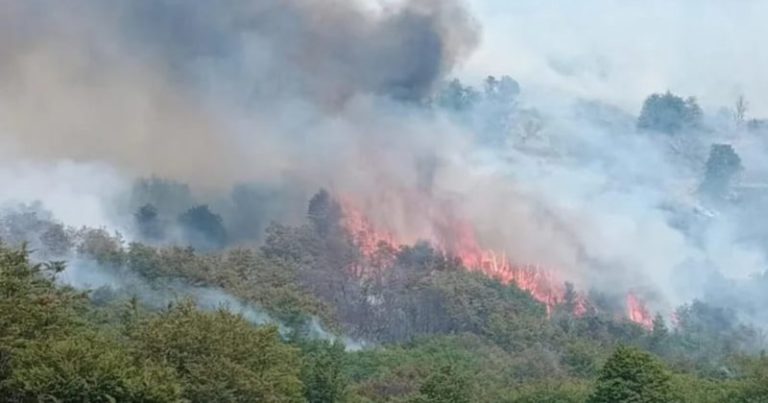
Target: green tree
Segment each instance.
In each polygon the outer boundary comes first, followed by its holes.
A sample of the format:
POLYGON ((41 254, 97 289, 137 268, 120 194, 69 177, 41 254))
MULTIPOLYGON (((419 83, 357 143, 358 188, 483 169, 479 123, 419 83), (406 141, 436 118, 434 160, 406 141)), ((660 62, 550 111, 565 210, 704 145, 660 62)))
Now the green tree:
POLYGON ((331 195, 326 189, 321 189, 310 199, 307 213, 309 221, 318 233, 322 236, 327 236, 335 232, 339 231, 339 224, 343 214, 341 206, 331 195))
POLYGON ((763 402, 768 402, 768 359, 764 354, 759 357, 739 357, 738 362, 740 369, 743 374, 731 396, 731 401, 736 401, 752 403, 763 402))
POLYGON ((516 388, 513 393, 507 401, 517 403, 582 403, 587 399, 589 392, 589 384, 584 381, 578 382, 565 379, 547 379, 549 380, 534 381, 523 384, 516 388))
POLYGON ((191 245, 201 249, 216 249, 224 247, 227 242, 227 232, 224 226, 222 218, 219 215, 212 212, 207 205, 201 205, 189 209, 178 217, 178 223, 184 231, 185 236, 187 240, 191 245))
POLYGON ((413 403, 467 403, 471 402, 471 388, 466 376, 458 371, 454 365, 449 364, 441 367, 430 375, 420 387, 418 396, 412 399, 413 403))
POLYGON ((155 241, 164 238, 164 229, 157 209, 151 204, 145 204, 138 209, 134 215, 135 224, 139 232, 144 239, 155 241))
POLYGON ((108 332, 88 321, 92 311, 83 294, 55 285, 54 276, 63 269, 62 263, 45 264, 30 264, 26 249, 10 250, 0 245, 0 402, 52 401, 63 402, 172 402, 180 399, 180 387, 172 370, 159 365, 134 360, 129 351, 108 332))
POLYGON ((592 403, 646 402, 669 402, 674 400, 671 382, 671 376, 662 364, 650 354, 631 347, 620 346, 607 361, 601 371, 597 381, 595 389, 588 401, 592 403))
POLYGON ((649 339, 649 346, 650 350, 659 353, 663 352, 668 342, 669 331, 663 318, 660 314, 656 314, 652 323, 652 330, 649 339))
POLYGON ((741 159, 730 144, 713 144, 710 149, 709 156, 706 163, 704 179, 701 185, 700 190, 710 196, 721 197, 727 192, 734 176, 743 169, 741 159))
POLYGON ((134 349, 146 359, 162 363, 171 367, 178 373, 184 387, 183 397, 193 402, 248 402, 252 401, 271 402, 299 402, 303 400, 302 385, 299 378, 301 365, 297 351, 281 341, 276 327, 254 327, 241 317, 224 310, 207 314, 196 310, 193 301, 185 301, 150 319, 130 333, 129 337, 134 340, 134 349))
POLYGON ((4 395, 6 400, 0 396, 0 401, 111 402, 173 402, 181 400, 181 387, 172 369, 148 362, 136 363, 124 347, 104 336, 90 331, 82 331, 67 337, 35 341, 12 354, 12 372, 0 389, 0 395, 4 395))
POLYGON ((685 99, 675 95, 668 91, 664 94, 653 94, 645 100, 637 123, 638 128, 646 130, 656 131, 670 134, 674 134, 688 128, 696 128, 701 122, 702 112, 695 99, 692 97, 685 99))
POLYGON ((303 354, 303 361, 301 377, 305 387, 305 397, 309 403, 326 403, 343 402, 347 400, 347 389, 348 381, 344 373, 344 359, 345 352, 343 343, 337 342, 320 341, 305 341, 302 346, 303 354))

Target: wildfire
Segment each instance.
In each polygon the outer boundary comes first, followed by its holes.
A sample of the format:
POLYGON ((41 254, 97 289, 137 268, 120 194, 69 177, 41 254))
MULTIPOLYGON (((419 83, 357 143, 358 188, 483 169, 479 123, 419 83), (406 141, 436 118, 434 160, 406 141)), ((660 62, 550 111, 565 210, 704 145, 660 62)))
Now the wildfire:
POLYGON ((627 295, 626 300, 628 315, 630 320, 650 330, 653 326, 653 319, 650 313, 647 309, 642 301, 638 299, 634 293, 630 292, 627 295))
MULTIPOLYGON (((454 216, 451 209, 443 205, 441 209, 429 212, 433 227, 427 240, 437 248, 458 258, 467 269, 481 272, 506 284, 513 284, 531 294, 533 298, 545 305, 549 314, 558 305, 568 302, 572 304, 573 314, 582 315, 586 313, 589 302, 583 294, 572 292, 570 296, 563 280, 553 271, 540 265, 524 264, 516 264, 503 253, 499 253, 491 249, 483 248, 478 240, 474 229, 469 223, 454 216)), ((409 243, 373 223, 359 206, 347 199, 342 199, 341 204, 344 213, 342 223, 363 255, 378 267, 385 267, 389 262, 382 262, 377 253, 382 245, 394 249, 401 245, 409 243)), ((633 293, 629 293, 626 298, 627 314, 629 319, 648 329, 652 328, 652 317, 642 301, 633 293)), ((361 268, 354 268, 361 273, 361 268)))
MULTIPOLYGON (((435 222, 439 223, 434 239, 428 239, 435 247, 459 258, 464 266, 471 270, 479 271, 506 284, 514 284, 530 293, 535 299, 544 304, 549 312, 557 305, 564 302, 566 291, 564 283, 557 278, 553 272, 537 265, 515 265, 502 253, 500 254, 492 250, 482 248, 476 238, 473 228, 466 222, 445 215, 435 222)), ((341 201, 344 213, 343 224, 364 256, 375 261, 378 248, 383 244, 394 248, 408 242, 399 242, 391 232, 381 230, 351 201, 345 199, 341 201)), ((580 295, 574 295, 574 313, 580 315, 586 311, 586 299, 580 295)))
MULTIPOLYGON (((453 218, 444 233, 442 247, 449 253, 456 255, 468 269, 479 271, 506 284, 514 284, 520 288, 529 292, 538 301, 544 304, 549 312, 557 305, 565 301, 565 289, 564 282, 560 281, 553 272, 537 265, 517 265, 512 263, 505 254, 482 248, 475 235, 473 228, 467 223, 453 218)), ((585 300, 580 296, 574 295, 575 301, 574 313, 583 314, 586 309, 585 300)))
POLYGON ((340 200, 343 213, 342 224, 350 234, 361 253, 368 258, 372 258, 382 243, 395 248, 398 244, 393 234, 387 231, 377 229, 369 218, 349 200, 340 200))

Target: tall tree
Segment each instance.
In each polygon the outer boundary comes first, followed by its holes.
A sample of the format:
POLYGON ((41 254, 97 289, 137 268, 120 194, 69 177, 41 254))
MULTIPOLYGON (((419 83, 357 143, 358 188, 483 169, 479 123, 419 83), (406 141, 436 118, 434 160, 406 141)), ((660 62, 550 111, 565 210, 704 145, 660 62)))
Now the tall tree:
POLYGON ((471 395, 470 385, 464 375, 460 373, 454 365, 445 365, 430 375, 424 382, 419 390, 419 395, 411 401, 414 403, 467 403, 472 402, 471 395))
POLYGON ((305 387, 305 397, 309 403, 338 403, 347 401, 347 379, 343 373, 344 365, 344 345, 338 342, 321 341, 307 341, 302 344, 303 356, 303 364, 301 372, 301 377, 305 387))
POLYGON ((717 198, 724 197, 728 191, 734 177, 743 169, 741 159, 730 144, 713 144, 710 149, 709 156, 706 163, 704 179, 699 189, 709 196, 717 198))
POLYGON ((308 218, 320 235, 325 236, 329 235, 333 230, 337 229, 342 216, 342 211, 341 207, 337 201, 333 199, 329 192, 324 189, 320 189, 310 200, 308 208, 308 218))
POLYGON ((637 124, 638 128, 645 130, 649 130, 661 132, 669 134, 675 134, 685 129, 698 127, 702 116, 702 112, 695 99, 692 97, 685 99, 675 95, 668 91, 664 94, 653 94, 645 99, 637 124))
POLYGON ((588 401, 592 403, 615 403, 626 402, 649 403, 666 403, 674 400, 670 375, 663 365, 650 354, 631 347, 619 346, 604 365, 597 380, 595 389, 588 401))
POLYGON ((164 230, 162 226, 158 212, 154 205, 150 204, 145 204, 138 209, 134 215, 134 220, 140 234, 144 239, 154 241, 162 239, 164 235, 164 230))
POLYGON ((204 249, 215 248, 213 249, 225 247, 227 240, 227 233, 222 219, 219 215, 212 212, 207 205, 201 205, 190 209, 179 216, 178 221, 185 234, 188 241, 195 247, 204 249))

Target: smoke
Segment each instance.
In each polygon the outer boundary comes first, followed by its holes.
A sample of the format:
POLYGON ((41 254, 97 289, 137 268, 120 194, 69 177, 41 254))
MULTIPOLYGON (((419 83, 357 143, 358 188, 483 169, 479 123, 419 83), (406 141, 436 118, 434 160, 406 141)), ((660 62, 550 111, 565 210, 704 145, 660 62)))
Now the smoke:
POLYGON ((24 161, 16 161, 12 159, 0 161, 0 182, 2 186, 0 193, 0 211, 14 208, 22 203, 40 202, 55 219, 72 226, 108 227, 120 228, 115 216, 116 211, 111 207, 110 198, 126 191, 128 179, 109 164, 97 162, 87 163, 76 163, 66 160, 53 160, 44 162, 24 161))
MULTIPOLYGON (((191 299, 200 310, 211 311, 223 309, 241 317, 252 324, 277 326, 281 336, 288 338, 295 329, 270 316, 268 312, 257 306, 239 299, 220 289, 209 287, 193 286, 180 281, 170 281, 160 284, 151 284, 139 276, 124 268, 108 268, 91 260, 79 258, 72 258, 67 261, 66 269, 56 275, 57 281, 77 289, 90 291, 91 298, 97 303, 104 303, 121 296, 135 297, 144 305, 153 309, 162 309, 186 299, 191 299)), ((312 339, 334 342, 339 341, 344 343, 346 351, 358 351, 368 346, 367 342, 333 334, 325 329, 318 318, 313 316, 303 325, 304 329, 298 329, 312 339)))
POLYGON ((750 111, 765 115, 768 111, 768 84, 763 73, 768 67, 768 59, 764 52, 759 51, 765 31, 762 22, 768 12, 768 4, 758 0, 732 2, 685 0, 672 2, 661 0, 628 3, 605 0, 588 0, 577 2, 557 0, 544 3, 534 0, 507 1, 501 0, 474 0, 469 2, 483 23, 484 41, 474 57, 463 68, 462 74, 473 77, 482 77, 488 74, 508 74, 524 83, 529 90, 556 90, 590 98, 598 98, 632 111, 638 110, 649 92, 669 89, 675 92, 695 95, 706 105, 720 106, 734 102, 740 93, 750 100, 750 111))
POLYGON ((179 281, 171 281, 166 284, 149 284, 144 279, 124 268, 113 268, 109 269, 89 259, 73 258, 67 260, 67 268, 56 276, 59 282, 81 290, 91 290, 96 297, 109 293, 135 296, 144 304, 155 309, 162 309, 185 298, 192 298, 200 309, 207 310, 226 309, 232 313, 240 315, 249 322, 256 324, 273 324, 279 326, 281 333, 287 334, 288 330, 285 326, 261 309, 238 299, 221 290, 209 287, 199 287, 191 286, 179 281))
MULTIPOLYGON (((190 184, 200 205, 211 200, 229 222, 237 222, 252 197, 241 192, 227 200, 232 185, 280 189, 268 199, 276 217, 302 216, 308 195, 321 186, 354 199, 375 222, 407 241, 444 239, 452 215, 470 221, 482 243, 520 262, 549 266, 580 287, 622 294, 629 290, 664 312, 692 298, 723 293, 706 278, 741 278, 765 270, 766 236, 757 219, 764 203, 750 199, 749 208, 705 204, 696 194, 711 143, 726 141, 744 155, 745 177, 764 177, 766 142, 708 112, 706 124, 718 130, 692 130, 672 138, 635 130, 637 107, 647 94, 665 89, 666 81, 656 79, 652 70, 633 79, 644 63, 629 63, 620 57, 633 44, 609 40, 598 56, 564 58, 549 53, 549 36, 521 49, 518 44, 531 36, 519 31, 507 53, 494 46, 494 53, 539 87, 537 91, 524 90, 501 106, 489 96, 477 102, 470 112, 452 113, 431 104, 447 79, 471 59, 469 68, 493 70, 487 44, 499 46, 500 34, 486 39, 480 58, 469 59, 480 40, 479 25, 460 1, 419 0, 375 3, 351 0, 225 0, 214 3, 165 0, 100 1, 7 1, 0 12, 0 123, 0 201, 40 200, 67 224, 120 226, 132 219, 112 201, 126 198, 133 178, 154 175, 190 184), (631 103, 604 88, 605 81, 631 85, 631 103), (551 75, 538 81, 533 69, 551 75), (532 63, 528 53, 541 50, 532 63), (605 105, 613 100, 627 109, 605 105)), ((638 45, 636 51, 663 59, 655 50, 638 45)), ((561 28, 543 23, 529 32, 561 28)), ((261 228, 266 219, 256 216, 253 226, 261 228)), ((702 63, 680 67, 700 72, 702 63)), ((698 87, 680 86, 696 96, 698 87)))
MULTIPOLYGON (((477 40, 476 26, 462 7, 453 1, 418 0, 372 9, 354 0, 315 1, 235 0, 214 3, 140 0, 105 3, 91 0, 79 0, 65 3, 42 0, 30 2, 7 1, 0 17, 2 24, 0 87, 0 116, 3 154, 39 160, 66 158, 77 161, 104 161, 135 175, 159 175, 210 186, 238 180, 275 178, 305 156, 290 153, 308 127, 330 123, 316 122, 342 110, 353 98, 372 94, 417 102, 474 47, 477 40)), ((324 136, 320 127, 310 138, 324 136)))

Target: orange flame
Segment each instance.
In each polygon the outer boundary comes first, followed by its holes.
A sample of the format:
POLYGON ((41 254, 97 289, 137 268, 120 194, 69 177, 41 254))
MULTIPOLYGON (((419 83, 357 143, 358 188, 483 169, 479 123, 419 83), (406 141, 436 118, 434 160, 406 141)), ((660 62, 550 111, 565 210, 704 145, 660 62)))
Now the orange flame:
MULTIPOLYGON (((533 298, 545 305, 549 314, 556 306, 567 302, 565 282, 550 269, 530 264, 515 264, 505 254, 481 247, 473 228, 468 222, 454 218, 448 205, 440 204, 442 208, 429 213, 433 227, 429 241, 437 248, 458 258, 467 269, 480 272, 505 284, 514 284, 521 289, 529 292, 533 298)), ((378 252, 382 246, 396 251, 400 245, 408 244, 393 233, 382 229, 371 221, 361 208, 349 199, 341 199, 343 215, 342 224, 347 230, 363 256, 375 267, 384 268, 393 262, 383 261, 378 252)), ((647 329, 651 329, 653 320, 645 305, 635 294, 630 292, 626 296, 627 314, 629 319, 647 329)), ((571 297, 573 313, 578 316, 585 315, 590 304, 584 294, 574 293, 571 297)), ((354 271, 360 275, 367 273, 363 267, 355 267, 354 271)))
POLYGON ((369 218, 358 208, 351 202, 347 200, 340 200, 343 213, 342 224, 350 234, 355 244, 363 255, 368 258, 373 257, 382 243, 392 247, 397 247, 398 243, 392 233, 377 229, 369 218))
MULTIPOLYGON (((429 239, 437 248, 455 256, 469 269, 479 271, 506 284, 512 283, 531 293, 534 299, 544 304, 549 312, 557 305, 565 301, 565 284, 557 278, 553 272, 536 265, 514 265, 503 253, 499 254, 489 249, 481 248, 472 227, 464 221, 443 218, 441 222, 438 239, 429 239)), ((385 245, 394 248, 406 242, 398 242, 391 232, 379 230, 367 216, 351 200, 343 199, 341 203, 344 214, 342 223, 352 237, 355 244, 367 259, 374 260, 379 247, 385 245)), ((575 299, 574 313, 580 315, 586 312, 586 299, 579 295, 574 295, 575 299)), ((360 273, 360 267, 355 269, 360 273)))
POLYGON ((636 294, 629 292, 626 298, 628 316, 630 320, 640 325, 649 330, 653 328, 653 318, 643 302, 637 298, 636 294))

